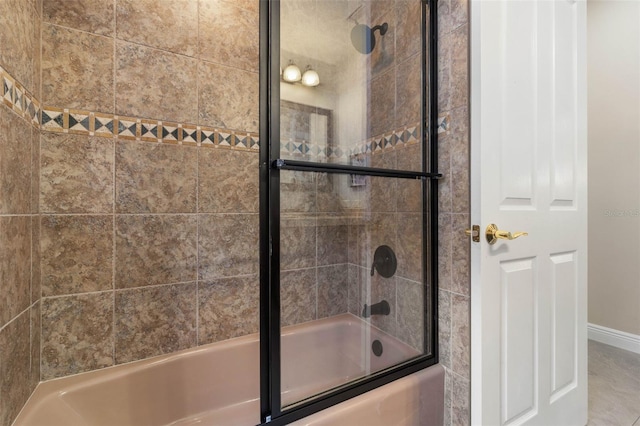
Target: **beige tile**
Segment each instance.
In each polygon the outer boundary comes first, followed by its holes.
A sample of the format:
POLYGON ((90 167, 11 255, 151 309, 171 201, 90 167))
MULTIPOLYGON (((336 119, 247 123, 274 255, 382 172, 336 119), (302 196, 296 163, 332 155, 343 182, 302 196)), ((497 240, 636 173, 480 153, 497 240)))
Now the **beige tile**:
POLYGON ((199 83, 199 91, 198 98, 199 106, 198 123, 203 125, 247 132, 258 132, 259 88, 259 74, 208 62, 200 61, 198 73, 199 83))
POLYGON ((443 426, 452 426, 451 412, 452 400, 451 402, 452 394, 451 396, 452 380, 452 374, 450 370, 445 367, 445 382, 444 393, 445 391, 444 400, 444 417, 443 426))
POLYGON ((116 97, 115 102, 117 114, 179 122, 195 123, 197 118, 197 63, 196 59, 126 42, 116 41, 116 97))
POLYGON ((470 167, 469 148, 469 118, 467 106, 463 106, 456 109, 451 112, 451 166, 452 198, 452 211, 455 213, 469 213, 470 209, 470 182, 469 171, 470 167))
POLYGON ((405 59, 420 51, 421 47, 421 2, 417 2, 410 0, 398 0, 395 7, 396 13, 396 53, 397 61, 401 62, 405 59))
POLYGON ((421 118, 421 89, 422 85, 421 76, 422 71, 420 54, 415 54, 397 65, 396 74, 396 117, 394 129, 399 129, 405 126, 412 126, 419 122, 421 118))
POLYGON ((590 340, 588 344, 588 357, 589 417, 588 426, 626 425, 637 424, 637 420, 640 416, 640 408, 638 404, 638 395, 640 395, 640 354, 633 353, 625 350, 590 340))
POLYGON ((282 171, 280 185, 281 212, 286 213, 302 213, 315 212, 318 204, 316 188, 317 188, 316 181, 312 173, 297 171, 282 171))
POLYGON ((196 213, 197 148, 187 146, 118 141, 116 145, 116 211, 120 213, 196 213))
POLYGON ((196 283, 191 283, 120 291, 116 291, 115 300, 115 359, 117 364, 133 361, 192 347, 196 345, 196 283))
POLYGON ((43 21, 45 22, 93 33, 108 36, 113 35, 115 23, 114 10, 114 0, 65 0, 62 2, 59 0, 43 0, 43 21))
POLYGON ((52 298, 44 298, 42 304, 42 379, 46 380, 101 368, 113 365, 113 292, 108 292, 52 298))
MULTIPOLYGON (((369 209, 374 212, 394 212, 397 210, 398 194, 398 179, 371 176, 369 179, 370 187, 369 185, 368 203, 369 209)), ((390 152, 373 155, 371 161, 371 167, 378 168, 395 169, 397 164, 396 152, 390 152)))
POLYGON ((260 0, 225 0, 226 2, 235 4, 236 6, 240 8, 251 12, 258 13, 259 11, 260 0))
POLYGON ((347 251, 348 255, 348 263, 362 267, 366 267, 366 259, 364 249, 365 244, 362 240, 366 231, 365 222, 360 218, 354 218, 349 219, 348 238, 348 247, 347 251))
POLYGON ((464 106, 468 104, 468 25, 462 25, 450 33, 440 38, 439 54, 440 58, 439 69, 439 111, 447 111, 459 107, 464 106))
POLYGON ((423 256, 423 218, 421 214, 411 213, 399 214, 397 227, 398 233, 398 242, 396 252, 398 264, 397 276, 420 282, 423 278, 422 262, 423 256))
POLYGON ((41 258, 40 239, 41 235, 40 216, 31 216, 31 229, 32 233, 31 240, 31 303, 33 303, 40 299, 41 295, 41 258))
POLYGON ((453 373, 451 382, 452 402, 452 408, 451 419, 452 425, 461 426, 465 426, 470 424, 470 381, 453 373))
POLYGON ((337 265, 323 266, 317 268, 317 318, 323 318, 333 316, 348 312, 348 266, 346 263, 337 265))
POLYGON ((36 88, 33 71, 35 64, 36 42, 35 32, 38 27, 38 18, 29 2, 22 0, 1 0, 0 5, 0 47, 0 62, 3 68, 7 71, 32 93, 36 88))
POLYGON ((369 9, 365 11, 369 14, 367 14, 370 18, 372 23, 379 24, 380 18, 383 15, 392 11, 393 9, 394 2, 386 0, 367 0, 365 3, 365 8, 369 9))
MULTIPOLYGON (((399 179, 397 186, 398 195, 397 198, 397 208, 398 212, 422 212, 422 185, 419 180, 407 179, 399 179)), ((397 168, 401 170, 422 171, 422 149, 420 144, 415 145, 411 145, 397 151, 397 168)))
POLYGON ((42 104, 66 108, 84 109, 109 113, 113 112, 114 104, 113 94, 114 86, 114 64, 113 39, 48 24, 44 24, 42 30, 42 104))
POLYGON ((257 214, 201 214, 199 218, 199 280, 210 280, 223 277, 254 274, 258 273, 259 259, 259 219, 257 214))
POLYGON ((447 290, 451 290, 452 270, 452 239, 453 237, 451 224, 452 220, 451 214, 445 213, 440 213, 438 216, 438 247, 437 251, 438 259, 438 285, 440 289, 447 290))
POLYGON ((282 326, 298 324, 316 319, 316 268, 311 268, 292 271, 286 271, 281 273, 281 322, 282 326))
POLYGON ((451 366, 451 293, 444 290, 439 290, 438 307, 438 325, 439 359, 439 363, 450 370, 451 366))
MULTIPOLYGON (((438 47, 438 62, 437 66, 438 92, 438 109, 439 113, 450 111, 452 107, 451 99, 452 59, 452 38, 448 31, 445 35, 443 28, 439 28, 438 47)), ((448 19, 448 15, 441 14, 439 9, 439 22, 448 19)), ((440 2, 448 8, 450 0, 440 2)))
POLYGON ((30 305, 31 244, 31 218, 27 216, 0 216, 0 264, 0 309, 0 327, 4 325, 30 305))
POLYGON ((42 296, 51 296, 90 292, 112 289, 113 259, 113 216, 59 216, 42 216, 41 242, 42 254, 42 296))
POLYGON ((316 253, 317 249, 316 240, 316 218, 312 216, 299 216, 297 217, 281 217, 280 226, 280 266, 281 270, 286 270, 308 268, 316 266, 316 253))
POLYGON ((368 137, 373 137, 382 135, 383 133, 392 131, 395 120, 395 105, 396 87, 395 68, 392 68, 387 71, 377 76, 370 81, 369 91, 367 99, 368 137))
POLYGON ((199 345, 259 332, 259 279, 257 275, 251 275, 242 277, 216 279, 210 282, 202 282, 198 283, 199 320, 198 325, 199 345))
POLYGON ((0 396, 0 424, 5 425, 11 424, 28 398, 33 388, 30 373, 30 315, 28 311, 23 313, 5 328, 0 331, 0 396))
POLYGON ((438 198, 439 212, 449 213, 453 212, 452 201, 452 184, 451 161, 451 139, 449 135, 446 135, 438 139, 438 171, 444 176, 438 180, 438 198))
POLYGON ((245 0, 241 3, 216 0, 200 0, 199 15, 199 49, 200 59, 250 71, 258 71, 259 61, 259 17, 256 10, 247 10, 247 7, 255 9, 257 1, 252 2, 245 0))
POLYGON ((31 212, 31 201, 30 197, 31 183, 31 125, 3 106, 0 110, 0 171, 0 213, 7 214, 27 214, 31 212))
POLYGON ((440 0, 438 3, 438 38, 440 39, 450 32, 452 28, 451 25, 451 0, 440 0))
POLYGON ((364 268, 352 264, 348 264, 348 312, 356 316, 360 316, 363 308, 362 299, 362 293, 366 290, 365 286, 366 282, 364 278, 368 271, 364 268))
POLYGON ((466 295, 470 295, 470 247, 471 241, 464 231, 470 227, 470 220, 468 214, 456 214, 452 216, 452 273, 451 290, 456 293, 466 295))
POLYGON ((348 226, 345 224, 340 224, 339 220, 323 220, 318 224, 317 231, 317 262, 318 266, 348 263, 348 255, 347 251, 348 245, 348 226))
POLYGON ((192 281, 196 280, 197 248, 197 219, 195 215, 117 215, 116 220, 116 246, 115 287, 119 289, 160 284, 167 284, 192 281))
POLYGON ((113 175, 114 141, 105 138, 43 132, 41 136, 40 205, 40 211, 44 213, 111 213, 113 209, 113 175))
POLYGON ((389 11, 376 20, 370 27, 387 22, 388 25, 386 33, 383 37, 379 31, 375 31, 375 46, 371 53, 367 55, 369 76, 374 77, 394 66, 396 59, 396 33, 397 29, 395 21, 395 14, 393 10, 389 11))
POLYGON ((199 153, 198 166, 198 190, 199 212, 222 213, 257 213, 259 209, 259 158, 257 153, 216 149, 201 149, 199 153))
POLYGON ((468 0, 451 0, 451 28, 456 29, 462 25, 464 25, 468 23, 469 8, 468 4, 468 0))
POLYGON ((31 132, 31 194, 31 213, 35 214, 39 213, 40 176, 40 133, 37 129, 32 129, 31 132))
POLYGON ((39 301, 31 307, 30 314, 31 344, 30 373, 31 386, 34 387, 40 382, 40 364, 41 342, 41 302, 39 301))
POLYGON ((451 368, 457 374, 468 379, 470 376, 470 305, 469 297, 452 294, 451 299, 451 327, 452 331, 451 344, 451 368))
POLYGON ((349 175, 345 175, 322 173, 315 173, 316 185, 315 191, 316 207, 319 212, 336 213, 340 213, 345 211, 345 207, 343 197, 340 190, 345 187, 350 176, 349 175))
POLYGON ((400 339, 420 352, 424 352, 424 322, 425 308, 424 297, 425 293, 423 283, 411 281, 401 278, 397 278, 397 335, 400 339))
MULTIPOLYGON (((34 95, 37 100, 42 100, 41 91, 42 87, 41 70, 41 65, 42 39, 41 34, 43 23, 41 17, 40 10, 34 9, 33 22, 35 22, 33 29, 33 57, 32 76, 33 82, 32 87, 26 86, 29 91, 34 95)), ((33 0, 38 3, 42 0, 33 0)))
POLYGON ((117 24, 116 35, 118 39, 150 46, 159 49, 194 57, 197 53, 198 33, 197 29, 198 9, 198 0, 116 0, 116 20, 117 24))

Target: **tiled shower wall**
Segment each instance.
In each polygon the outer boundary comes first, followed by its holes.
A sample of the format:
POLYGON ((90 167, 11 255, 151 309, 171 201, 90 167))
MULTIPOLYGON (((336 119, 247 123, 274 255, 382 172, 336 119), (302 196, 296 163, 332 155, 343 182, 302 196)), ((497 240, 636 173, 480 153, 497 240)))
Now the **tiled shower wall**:
POLYGON ((469 29, 467 0, 439 0, 439 61, 438 65, 439 81, 439 112, 450 117, 450 132, 439 137, 439 167, 445 178, 440 181, 439 204, 440 245, 439 250, 439 322, 440 362, 446 368, 445 397, 445 425, 461 425, 470 424, 470 240, 463 232, 469 225, 470 218, 469 143, 469 94, 468 65, 469 52, 468 39, 469 29))
POLYGON ((49 379, 149 357, 258 331, 258 157, 257 153, 258 91, 258 3, 254 1, 83 0, 43 1, 42 45, 43 109, 41 145, 42 283, 42 379, 49 379))
MULTIPOLYGON (((39 231, 38 210, 38 132, 31 122, 29 115, 2 96, 0 108, 0 425, 10 425, 40 379, 39 367, 40 343, 40 293, 38 283, 38 235, 39 231)), ((32 96, 38 96, 40 89, 39 43, 40 25, 40 11, 37 1, 11 0, 1 0, 0 5, 0 65, 21 82, 21 91, 27 90, 32 96)), ((0 83, 0 94, 4 95, 3 83, 0 83)))
MULTIPOLYGON (((13 247, 0 253, 4 299, 0 318, 1 424, 10 423, 37 381, 116 364, 256 331, 258 276, 257 156, 254 137, 257 130, 257 57, 258 1, 65 0, 63 4, 53 0, 0 0, 0 63, 48 112, 41 136, 6 106, 0 107, 0 137, 14 142, 1 144, 2 184, 0 231, 13 247), (42 268, 42 328, 40 322, 40 264, 42 268), (39 86, 40 50, 42 54, 42 91, 39 86), (40 373, 40 329, 42 333, 42 369, 40 373), (45 256, 38 262, 40 245, 45 256), (24 191, 33 195, 25 202, 24 191)), ((468 241, 462 232, 468 223, 467 5, 465 0, 440 0, 440 113, 450 113, 451 131, 440 139, 441 188, 440 307, 440 360, 447 369, 447 424, 466 424, 469 416, 469 312, 468 241)), ((340 243, 324 257, 317 252, 313 274, 328 273, 329 282, 340 283, 350 254, 342 251, 347 222, 330 214, 315 219, 314 232, 318 241, 331 235, 340 243)), ((317 289, 315 318, 345 311, 343 286, 317 289)), ((320 179, 316 183, 320 201, 331 184, 320 179)), ((313 318, 299 318, 292 312, 291 323, 313 318)))

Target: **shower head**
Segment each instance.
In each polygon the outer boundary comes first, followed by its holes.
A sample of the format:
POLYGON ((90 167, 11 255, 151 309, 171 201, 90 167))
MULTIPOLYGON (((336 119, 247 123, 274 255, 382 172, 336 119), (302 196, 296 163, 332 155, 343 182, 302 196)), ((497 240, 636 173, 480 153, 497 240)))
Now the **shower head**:
POLYGON ((385 21, 382 25, 378 25, 372 28, 364 24, 358 24, 351 30, 351 40, 353 45, 360 53, 367 54, 371 53, 375 47, 376 41, 374 32, 379 29, 381 37, 385 35, 388 29, 388 25, 385 21))

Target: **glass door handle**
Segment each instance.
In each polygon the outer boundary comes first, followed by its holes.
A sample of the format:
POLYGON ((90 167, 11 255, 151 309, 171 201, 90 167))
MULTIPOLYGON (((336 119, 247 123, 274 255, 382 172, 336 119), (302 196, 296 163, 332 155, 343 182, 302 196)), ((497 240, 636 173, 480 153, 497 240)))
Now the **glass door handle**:
POLYGON ((518 238, 522 236, 526 236, 529 234, 526 232, 519 232, 513 233, 506 231, 499 230, 498 226, 494 224, 489 224, 486 229, 485 235, 488 243, 492 245, 496 243, 498 239, 512 240, 518 238))

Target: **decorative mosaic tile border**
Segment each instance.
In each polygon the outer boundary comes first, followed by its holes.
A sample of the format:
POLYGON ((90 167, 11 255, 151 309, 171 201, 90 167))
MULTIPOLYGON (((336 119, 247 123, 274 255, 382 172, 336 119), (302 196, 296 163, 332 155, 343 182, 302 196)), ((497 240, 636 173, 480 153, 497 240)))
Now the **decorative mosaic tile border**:
POLYGON ((92 136, 104 137, 169 144, 227 148, 255 151, 259 150, 259 139, 257 134, 236 132, 228 130, 190 124, 121 116, 88 111, 65 109, 45 106, 42 110, 41 126, 43 130, 66 133, 85 134, 92 136))
MULTIPOLYGON (((5 105, 27 120, 35 127, 47 131, 170 144, 225 148, 253 151, 259 151, 259 136, 254 133, 246 133, 185 123, 179 123, 87 111, 44 106, 5 70, 0 66, 0 98, 5 105)), ((359 154, 375 153, 419 143, 420 125, 402 128, 367 140, 350 149, 328 146, 322 146, 304 141, 281 141, 281 147, 285 148, 283 153, 294 156, 301 155, 327 159, 340 159, 359 154)), ((450 119, 448 114, 438 118, 438 134, 449 133, 450 119)))
POLYGON ((0 98, 5 105, 37 128, 39 127, 40 107, 40 102, 7 72, 0 66, 0 98))
MULTIPOLYGON (((356 145, 355 147, 345 150, 344 148, 319 145, 305 141, 281 141, 281 149, 285 154, 295 156, 307 156, 320 158, 337 159, 343 159, 349 156, 364 154, 376 154, 385 151, 399 149, 407 146, 416 144, 420 142, 420 124, 416 124, 415 126, 405 127, 369 139, 356 145)), ((450 125, 450 116, 447 114, 438 118, 438 134, 444 135, 449 133, 450 125)))

